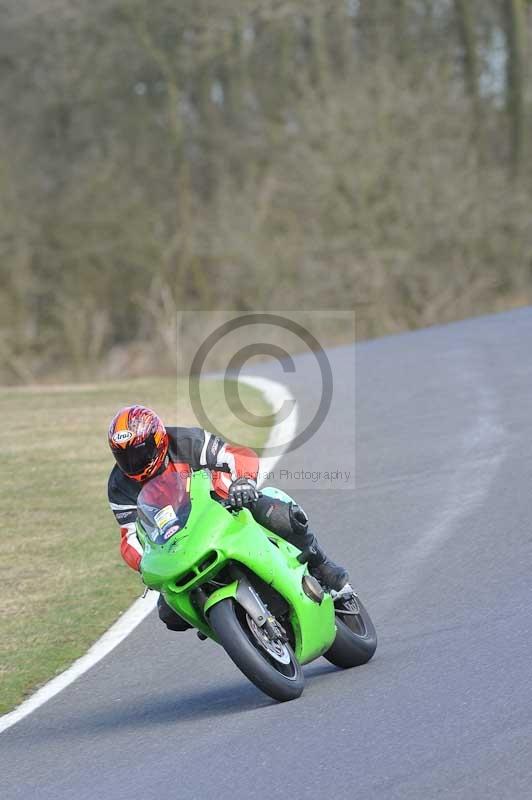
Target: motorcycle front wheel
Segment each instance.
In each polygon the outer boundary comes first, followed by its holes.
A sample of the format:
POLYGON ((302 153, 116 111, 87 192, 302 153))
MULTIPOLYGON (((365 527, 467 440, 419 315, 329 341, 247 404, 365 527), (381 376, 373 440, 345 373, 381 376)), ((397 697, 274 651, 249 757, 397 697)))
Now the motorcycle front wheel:
POLYGON ((272 639, 264 629, 258 626, 242 607, 230 597, 214 605, 209 612, 209 622, 217 637, 231 659, 250 681, 268 696, 282 702, 295 699, 301 695, 304 687, 304 679, 302 669, 289 644, 277 639, 272 639))

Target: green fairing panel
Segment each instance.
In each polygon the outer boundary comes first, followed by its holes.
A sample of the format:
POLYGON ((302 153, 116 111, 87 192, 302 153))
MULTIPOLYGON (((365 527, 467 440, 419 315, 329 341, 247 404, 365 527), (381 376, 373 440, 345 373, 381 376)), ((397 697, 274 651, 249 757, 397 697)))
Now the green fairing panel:
POLYGON ((228 598, 236 598, 236 595, 238 587, 238 581, 235 581, 230 584, 219 589, 210 596, 207 601, 204 608, 204 613, 207 614, 212 607, 221 601, 228 598))
MULTIPOLYGON (((213 639, 213 632, 191 602, 190 590, 218 572, 229 561, 241 563, 280 593, 291 607, 291 619, 296 641, 295 651, 299 662, 306 663, 316 658, 328 649, 335 637, 335 618, 332 600, 327 593, 320 606, 305 595, 301 582, 307 568, 297 561, 298 550, 284 540, 268 532, 254 521, 248 509, 233 515, 210 497, 210 479, 204 472, 194 473, 191 485, 192 510, 184 528, 162 545, 156 545, 149 540, 138 522, 139 536, 146 548, 140 565, 144 583, 148 586, 162 592, 167 602, 181 616, 213 639)), ((206 611, 222 599, 236 596, 237 582, 218 590, 210 596, 206 606, 206 611)))

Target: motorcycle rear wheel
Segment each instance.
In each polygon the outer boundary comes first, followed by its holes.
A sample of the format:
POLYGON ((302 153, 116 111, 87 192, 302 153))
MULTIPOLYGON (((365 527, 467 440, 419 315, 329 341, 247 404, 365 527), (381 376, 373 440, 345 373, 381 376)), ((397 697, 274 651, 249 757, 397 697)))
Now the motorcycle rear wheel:
POLYGON ((231 659, 250 681, 267 695, 281 702, 295 699, 301 695, 304 687, 304 678, 301 666, 297 660, 290 646, 286 643, 275 641, 250 618, 242 607, 231 598, 227 598, 214 605, 209 612, 209 622, 217 637, 231 659))
POLYGON ((338 667, 345 668, 360 666, 368 662, 374 655, 377 645, 377 634, 372 621, 360 598, 356 594, 352 600, 340 601, 336 609, 336 636, 332 645, 324 655, 326 659, 338 667), (343 610, 351 613, 343 614, 343 610))

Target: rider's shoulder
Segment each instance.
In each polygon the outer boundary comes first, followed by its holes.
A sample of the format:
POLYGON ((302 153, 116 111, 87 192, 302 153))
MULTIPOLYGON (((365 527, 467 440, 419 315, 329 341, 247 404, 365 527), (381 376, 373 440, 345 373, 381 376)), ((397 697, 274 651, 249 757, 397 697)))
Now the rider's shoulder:
POLYGON ((108 499, 112 502, 122 502, 135 500, 140 490, 141 486, 138 482, 127 477, 119 468, 116 464, 112 469, 108 479, 108 499))
POLYGON ((206 432, 201 427, 170 426, 166 426, 167 432, 171 441, 176 442, 187 440, 194 440, 199 439, 203 442, 206 432))
POLYGON ((205 429, 197 426, 166 426, 166 429, 169 434, 170 435, 180 436, 193 435, 199 432, 203 434, 205 429))

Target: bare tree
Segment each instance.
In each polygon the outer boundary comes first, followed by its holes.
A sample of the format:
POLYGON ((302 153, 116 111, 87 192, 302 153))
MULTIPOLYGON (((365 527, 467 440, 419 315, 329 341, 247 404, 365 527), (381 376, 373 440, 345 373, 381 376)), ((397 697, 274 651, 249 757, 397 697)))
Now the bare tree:
POLYGON ((0 0, 0 104, 10 112, 0 116, 0 379, 21 382, 52 375, 108 374, 112 363, 127 369, 127 352, 135 353, 135 369, 172 369, 172 308, 334 307, 359 306, 359 334, 369 336, 532 300, 530 210, 532 189, 525 180, 508 185, 508 168, 526 176, 532 168, 532 155, 526 146, 530 97, 525 89, 530 57, 525 45, 525 0, 269 0, 157 0, 19 0, 0 0))
POLYGON ((525 153, 526 136, 525 83, 525 64, 526 30, 525 5, 524 0, 505 0, 504 5, 505 25, 507 40, 507 103, 511 132, 511 158, 514 174, 516 174, 522 164, 525 153))
POLYGON ((475 30, 475 20, 473 8, 473 0, 455 0, 456 15, 458 24, 458 28, 463 54, 463 60, 465 83, 468 92, 471 98, 477 129, 477 136, 481 130, 481 107, 479 85, 480 71, 475 30))

